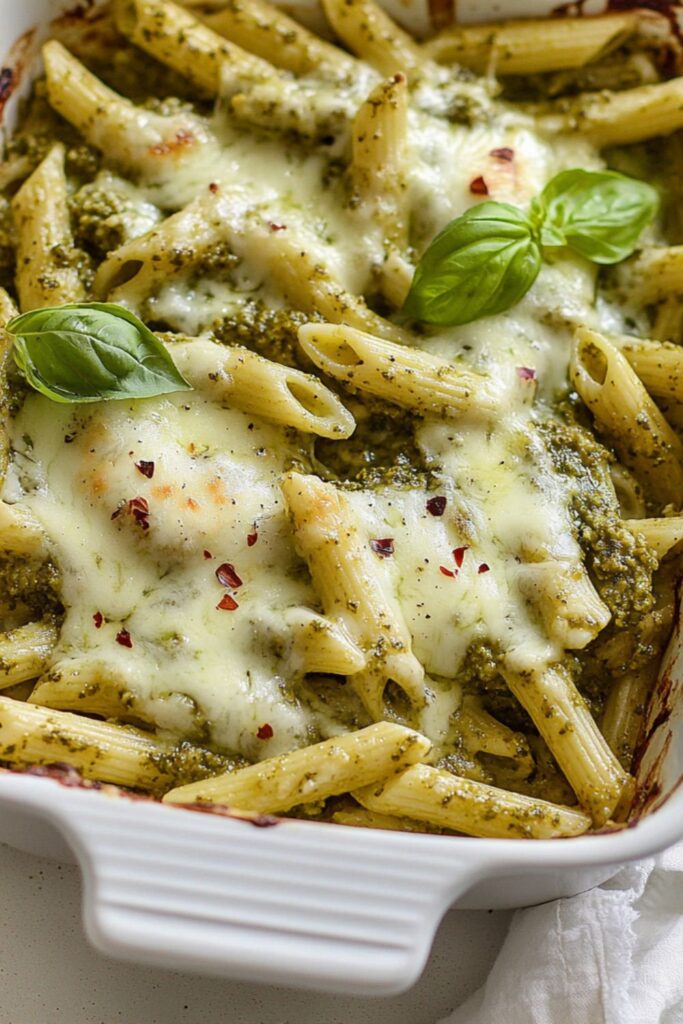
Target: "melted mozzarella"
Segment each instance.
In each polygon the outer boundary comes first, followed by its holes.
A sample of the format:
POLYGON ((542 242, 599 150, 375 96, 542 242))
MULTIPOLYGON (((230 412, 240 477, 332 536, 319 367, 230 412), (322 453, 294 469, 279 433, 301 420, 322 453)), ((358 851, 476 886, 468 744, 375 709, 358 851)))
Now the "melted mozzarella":
MULTIPOLYGON (((312 711, 295 696, 300 669, 289 652, 299 609, 320 610, 307 571, 296 555, 279 487, 280 474, 299 453, 289 433, 194 393, 132 403, 118 402, 71 408, 31 395, 14 423, 15 477, 4 497, 25 502, 44 527, 61 573, 66 618, 50 671, 75 681, 100 678, 132 696, 141 716, 162 727, 198 736, 254 759, 298 746, 341 728, 340 722, 312 711), (223 562, 233 566, 243 583, 229 590, 239 606, 230 612, 216 607, 226 590, 214 573, 223 562), (147 530, 126 504, 137 497, 148 502, 147 530), (154 461, 154 477, 147 480, 135 466, 139 460, 154 461), (273 740, 257 740, 257 728, 267 720, 273 727, 273 740), (132 648, 117 642, 123 628, 130 633, 132 648), (98 611, 106 620, 98 630, 92 617, 98 611)), ((567 513, 567 497, 534 432, 533 399, 550 399, 566 382, 572 324, 614 321, 613 310, 594 307, 594 272, 582 259, 565 257, 545 265, 527 297, 508 313, 420 338, 422 346, 455 362, 471 363, 491 377, 503 411, 495 424, 472 417, 453 423, 426 419, 416 437, 448 500, 445 515, 436 518, 427 511, 428 493, 385 488, 348 492, 349 501, 368 538, 392 537, 395 555, 377 559, 377 571, 397 597, 418 657, 433 681, 433 699, 424 712, 422 727, 440 743, 461 697, 455 679, 471 642, 489 639, 530 665, 552 661, 560 655, 518 586, 519 563, 531 553, 580 560, 567 513), (539 383, 521 380, 518 367, 534 367, 539 383)), ((233 196, 237 218, 251 207, 289 229, 345 289, 361 294, 383 253, 382 239, 360 213, 344 205, 344 183, 325 184, 328 159, 270 136, 255 137, 217 122, 196 132, 200 142, 175 160, 151 169, 138 194, 162 208, 179 209, 215 182, 233 196)), ((601 166, 597 153, 585 140, 538 139, 527 116, 492 104, 480 89, 485 116, 478 127, 466 128, 418 111, 410 114, 410 192, 415 232, 424 243, 476 201, 469 182, 483 176, 491 198, 524 206, 560 169, 601 166), (502 147, 514 150, 512 162, 495 155, 502 147)), ((258 243, 238 242, 241 262, 237 284, 180 274, 148 300, 153 317, 193 334, 233 307, 240 294, 261 289, 272 304, 280 298, 263 278, 258 243)))
POLYGON ((31 395, 16 422, 17 437, 30 438, 31 448, 18 439, 17 467, 27 491, 24 500, 50 536, 54 557, 62 573, 62 594, 67 613, 50 674, 78 669, 85 682, 98 676, 134 696, 141 716, 175 731, 193 733, 206 721, 213 742, 255 758, 264 744, 256 739, 257 727, 267 720, 275 730, 269 753, 306 743, 311 722, 295 699, 287 696, 290 667, 274 653, 268 617, 273 611, 316 601, 292 549, 278 481, 286 462, 296 453, 281 430, 250 419, 246 414, 216 407, 199 393, 133 403, 116 402, 74 410, 31 395), (228 589, 216 579, 215 569, 225 562, 233 566, 243 584, 228 589), (127 501, 143 497, 149 506, 148 529, 128 510, 127 501), (239 603, 234 612, 216 608, 226 592, 239 603), (142 460, 154 462, 153 478, 147 479, 135 465, 142 460), (133 647, 124 647, 115 639, 122 629, 128 630, 133 647), (102 613, 105 623, 96 629, 93 614, 102 613), (258 540, 250 547, 247 538, 256 532, 258 540), (173 693, 187 700, 163 700, 173 693))

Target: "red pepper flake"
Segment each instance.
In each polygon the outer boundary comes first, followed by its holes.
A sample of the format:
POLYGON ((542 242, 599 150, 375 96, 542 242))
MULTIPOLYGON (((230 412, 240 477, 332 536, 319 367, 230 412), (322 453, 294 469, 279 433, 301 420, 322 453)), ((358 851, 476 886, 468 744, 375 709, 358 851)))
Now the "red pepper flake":
POLYGON ((155 462, 153 461, 140 460, 134 464, 139 472, 148 479, 150 479, 154 476, 155 466, 155 462))
POLYGON ((128 510, 135 520, 138 525, 144 530, 150 529, 148 520, 149 514, 149 506, 147 500, 142 497, 136 497, 128 501, 128 510))
POLYGON ((212 554, 208 549, 204 549, 203 554, 204 559, 208 560, 213 558, 212 554))
POLYGON ((436 496, 427 500, 426 505, 427 510, 432 516, 439 517, 443 515, 447 504, 447 498, 444 496, 436 496))
POLYGON ((486 182, 483 176, 478 176, 471 181, 469 187, 470 192, 474 195, 482 195, 486 196, 489 195, 489 190, 486 182))
POLYGON ((257 731, 257 737, 262 740, 267 740, 273 737, 274 732, 272 727, 269 723, 265 723, 259 727, 257 731))
POLYGON ((133 644, 130 633, 127 629, 123 628, 115 635, 116 642, 123 646, 128 648, 132 648, 133 644))
POLYGON ((125 511, 129 512, 133 517, 138 525, 144 530, 150 529, 148 520, 149 514, 149 505, 145 498, 139 496, 129 500, 123 505, 119 506, 111 515, 111 521, 117 518, 125 511))
POLYGON ((233 565, 229 563, 223 563, 216 569, 215 574, 218 580, 223 586, 236 588, 241 586, 243 582, 237 573, 233 565))
POLYGON ((385 558, 388 557, 394 553, 394 543, 393 538, 386 538, 382 539, 370 539, 370 545, 373 551, 380 556, 385 558))
POLYGON ((454 571, 440 564, 439 571, 445 576, 451 578, 455 578, 458 574, 457 570, 454 571))
POLYGON ((455 549, 454 549, 452 553, 457 567, 460 568, 463 563, 465 553, 468 549, 468 546, 461 546, 455 549))
POLYGON ((274 222, 269 222, 269 228, 271 232, 277 232, 282 231, 287 229, 286 225, 274 222))
POLYGON ((255 531, 247 535, 247 543, 248 547, 252 547, 257 541, 258 537, 258 533, 255 531))
POLYGON ((104 622, 104 618, 101 612, 97 610, 97 612, 93 614, 93 621, 96 629, 100 629, 104 622))
POLYGON ((482 574, 487 572, 490 571, 490 566, 486 563, 481 563, 478 568, 478 574, 482 574))
POLYGON ((216 606, 216 610, 234 610, 238 608, 238 604, 230 594, 225 594, 216 606))
POLYGON ((517 367, 516 371, 519 378, 524 381, 532 381, 536 379, 536 371, 534 368, 526 367, 517 367))
POLYGON ((209 183, 208 188, 211 193, 216 194, 219 190, 219 186, 216 182, 213 182, 209 183))
POLYGON ((514 158, 514 149, 507 147, 500 147, 502 148, 497 148, 490 151, 490 156, 504 162, 511 162, 514 158))

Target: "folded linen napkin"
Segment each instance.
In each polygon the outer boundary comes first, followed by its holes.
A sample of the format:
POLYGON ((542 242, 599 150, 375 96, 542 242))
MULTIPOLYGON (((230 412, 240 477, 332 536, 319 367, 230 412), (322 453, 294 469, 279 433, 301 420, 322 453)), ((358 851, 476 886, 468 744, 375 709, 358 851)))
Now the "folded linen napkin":
POLYGON ((440 1024, 665 1024, 683 1024, 683 843, 653 859, 626 866, 601 886, 577 896, 518 911, 485 985, 440 1024))

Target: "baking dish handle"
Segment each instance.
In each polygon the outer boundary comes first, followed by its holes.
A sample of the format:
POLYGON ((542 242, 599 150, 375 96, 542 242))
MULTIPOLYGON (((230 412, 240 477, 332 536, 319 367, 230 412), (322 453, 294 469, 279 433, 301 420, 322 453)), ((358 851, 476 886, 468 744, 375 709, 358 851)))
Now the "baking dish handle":
POLYGON ((363 829, 294 822, 258 829, 249 823, 142 802, 106 799, 99 793, 70 792, 58 794, 70 798, 52 803, 51 816, 76 852, 84 874, 84 916, 87 935, 100 951, 123 959, 253 981, 365 995, 388 995, 405 990, 419 977, 428 956, 439 921, 452 902, 482 875, 437 837, 423 837, 363 829))

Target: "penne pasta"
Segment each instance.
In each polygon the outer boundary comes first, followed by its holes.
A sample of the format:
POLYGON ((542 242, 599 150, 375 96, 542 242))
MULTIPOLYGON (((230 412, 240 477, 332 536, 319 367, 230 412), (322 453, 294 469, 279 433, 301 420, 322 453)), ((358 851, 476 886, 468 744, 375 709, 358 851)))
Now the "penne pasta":
POLYGON ((658 664, 652 661, 638 669, 627 673, 615 683, 608 697, 601 723, 601 729, 608 744, 626 771, 630 771, 635 751, 642 731, 650 695, 656 679, 658 664))
POLYGON ((623 337, 616 339, 617 346, 631 365, 649 393, 656 398, 678 401, 683 401, 683 347, 670 343, 623 337))
POLYGON ((527 778, 533 771, 534 763, 527 740, 523 734, 512 730, 497 720, 484 709, 479 698, 468 696, 463 699, 458 718, 458 724, 462 734, 467 751, 475 755, 481 753, 510 760, 512 774, 522 779, 527 778))
POLYGON ((609 610, 597 593, 584 567, 579 563, 562 563, 559 559, 524 563, 520 569, 520 590, 532 602, 541 616, 549 636, 564 648, 571 650, 583 649, 603 630, 611 618, 609 610))
POLYGON ((638 301, 647 304, 666 302, 671 299, 677 299, 683 292, 683 245, 678 246, 646 246, 640 249, 636 255, 624 263, 619 269, 619 282, 625 290, 638 301))
POLYGON ((214 12, 204 15, 203 20, 213 31, 275 66, 299 75, 314 75, 318 78, 334 82, 347 80, 357 72, 356 62, 343 51, 314 34, 274 5, 263 0, 227 0, 214 12))
POLYGON ((77 768, 84 777, 127 787, 156 791, 169 786, 176 779, 198 778, 224 769, 230 760, 187 743, 165 743, 140 730, 104 722, 65 712, 51 710, 0 696, 0 759, 16 766, 67 764, 77 768))
POLYGON ((658 501, 678 503, 683 492, 683 445, 657 408, 626 359, 603 335, 581 328, 577 333, 570 371, 574 385, 593 416, 599 429, 609 437, 623 462, 658 501))
POLYGON ((577 17, 559 20, 544 18, 484 24, 449 26, 424 45, 424 51, 432 59, 441 63, 458 64, 482 73, 489 72, 498 75, 526 75, 581 67, 598 60, 621 45, 638 30, 639 19, 636 13, 620 13, 594 17, 577 17))
POLYGON ((585 702, 579 693, 566 669, 558 665, 541 671, 521 670, 514 667, 514 659, 508 659, 508 665, 503 668, 503 675, 512 692, 529 714, 574 791, 581 805, 590 815, 597 826, 603 825, 612 817, 627 812, 633 792, 633 780, 622 768, 607 744, 585 702))
POLYGON ((49 662, 58 634, 57 626, 47 619, 41 622, 31 622, 0 635, 0 689, 4 690, 19 683, 34 679, 43 673, 49 662))
POLYGON ((405 249, 408 241, 409 217, 407 189, 408 154, 407 121, 407 81, 405 75, 399 73, 375 88, 360 108, 353 122, 352 141, 352 158, 350 170, 351 202, 381 227, 384 239, 401 249, 405 249))
POLYGON ((67 186, 64 170, 64 147, 57 143, 19 190, 13 199, 12 208, 17 238, 16 263, 16 276, 21 312, 54 304, 74 302, 84 297, 85 291, 76 265, 73 238, 71 231, 67 203, 67 186))
POLYGON ((48 99, 52 107, 82 134, 92 146, 109 154, 116 165, 135 172, 159 174, 168 164, 174 170, 200 145, 206 142, 206 129, 200 121, 188 114, 172 117, 165 117, 135 105, 109 88, 56 40, 52 40, 43 47, 42 53, 45 66, 48 99))
POLYGON ((0 552, 34 558, 44 558, 47 553, 46 536, 39 523, 20 505, 12 505, 0 500, 0 552))
POLYGON ((324 11, 336 35, 347 45, 350 50, 377 70, 381 75, 393 75, 398 72, 403 72, 411 79, 421 77, 427 61, 417 43, 386 14, 374 0, 321 0, 324 11))
POLYGON ((273 74, 273 67, 267 62, 233 44, 178 5, 167 0, 118 0, 116 7, 116 20, 118 29, 140 48, 186 77, 205 95, 215 96, 226 81, 224 66, 231 69, 234 91, 238 91, 244 84, 273 74))
POLYGON ((290 639, 292 667, 295 672, 306 674, 315 673, 341 675, 352 675, 364 669, 367 661, 366 657, 341 626, 330 619, 303 607, 286 610, 279 620, 282 628, 277 633, 279 641, 284 644, 290 639))
POLYGON ((387 341, 344 325, 310 323, 299 329, 299 343, 306 354, 323 372, 355 389, 368 392, 424 415, 455 417, 470 412, 492 414, 497 408, 496 400, 484 377, 468 369, 455 366, 442 359, 419 350, 387 341))
MULTIPOLYGON (((363 807, 357 805, 335 811, 332 816, 332 821, 338 824, 355 827, 381 829, 392 831, 400 831, 416 833, 427 831, 426 823, 410 819, 368 810, 363 807)), ((441 829, 434 828, 433 831, 441 832, 441 829)))
POLYGON ((350 436, 355 428, 354 418, 335 395, 316 377, 266 359, 244 348, 227 348, 205 339, 198 338, 188 341, 168 341, 168 347, 176 365, 191 384, 219 402, 224 400, 246 412, 258 414, 268 420, 324 437, 340 439, 350 436))
POLYGON ((675 295, 666 297, 657 305, 654 316, 654 320, 651 333, 653 338, 663 341, 669 341, 680 343, 683 339, 683 303, 679 297, 675 295))
POLYGON ((384 689, 389 681, 396 683, 415 704, 424 704, 424 671, 412 652, 410 635, 403 620, 398 603, 372 552, 369 539, 358 528, 344 495, 333 486, 313 477, 291 472, 283 479, 282 488, 293 523, 296 544, 307 563, 325 614, 343 628, 366 657, 366 667, 349 678, 368 711, 376 720, 382 717, 384 689))
POLYGON ((590 829, 591 819, 580 810, 551 803, 476 782, 424 764, 417 764, 395 777, 353 792, 354 798, 371 812, 426 821, 432 825, 471 835, 490 838, 554 838, 560 836, 579 835, 590 829))
POLYGON ((335 737, 225 775, 173 789, 164 796, 164 802, 188 804, 203 802, 223 804, 233 809, 261 813, 286 812, 296 806, 320 801, 349 790, 371 777, 373 781, 393 775, 427 755, 430 748, 430 742, 418 733, 399 725, 387 722, 380 722, 355 732, 335 737))
POLYGON ((4 327, 18 312, 14 303, 6 291, 0 287, 0 481, 4 482, 10 460, 9 414, 10 394, 8 376, 8 371, 11 365, 11 355, 13 340, 4 327))
POLYGON ((324 141, 346 132, 355 108, 354 99, 325 84, 299 81, 283 81, 277 78, 265 79, 244 91, 235 92, 232 85, 232 73, 229 65, 224 65, 222 74, 227 76, 226 88, 221 90, 228 98, 229 111, 233 119, 247 126, 255 126, 281 133, 292 133, 306 141, 324 141))
POLYGON ((537 123, 541 131, 554 133, 561 132, 579 132, 599 147, 626 145, 661 136, 669 135, 683 128, 683 77, 641 86, 619 92, 604 91, 597 93, 586 93, 575 99, 558 101, 556 112, 539 113, 537 123))

